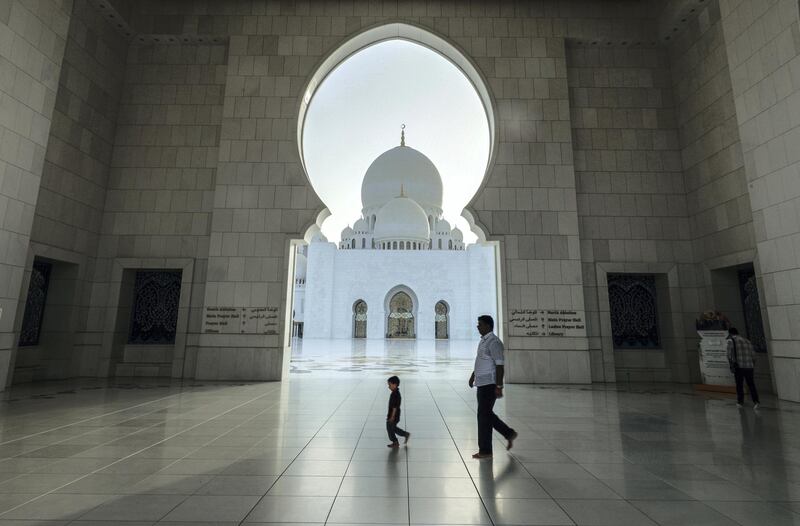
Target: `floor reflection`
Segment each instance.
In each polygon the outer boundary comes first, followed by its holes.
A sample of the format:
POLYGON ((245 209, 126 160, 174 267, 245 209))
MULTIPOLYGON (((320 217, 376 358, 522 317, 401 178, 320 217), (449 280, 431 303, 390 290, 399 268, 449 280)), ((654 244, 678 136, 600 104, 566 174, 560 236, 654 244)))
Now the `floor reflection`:
POLYGON ((736 409, 734 400, 692 391, 689 386, 548 386, 510 385, 495 409, 521 434, 508 453, 500 436, 495 436, 495 457, 489 461, 475 461, 469 456, 476 451, 476 399, 458 368, 471 361, 471 346, 393 342, 389 345, 347 344, 344 348, 304 349, 299 358, 321 358, 333 368, 293 374, 285 382, 259 383, 180 382, 167 380, 49 382, 16 387, 0 396, 0 525, 99 526, 282 524, 393 524, 751 526, 800 525, 800 411, 797 405, 766 400, 760 412, 736 409), (386 370, 363 368, 363 360, 374 360, 389 368, 411 363, 417 374, 401 374, 403 398, 402 426, 413 434, 406 448, 386 450, 386 370), (420 356, 427 361, 424 367, 412 363, 420 356))
POLYGON ((292 346, 291 373, 316 376, 361 376, 365 373, 378 375, 399 374, 407 374, 422 378, 461 378, 469 374, 473 366, 477 340, 381 340, 359 339, 294 339, 292 346))

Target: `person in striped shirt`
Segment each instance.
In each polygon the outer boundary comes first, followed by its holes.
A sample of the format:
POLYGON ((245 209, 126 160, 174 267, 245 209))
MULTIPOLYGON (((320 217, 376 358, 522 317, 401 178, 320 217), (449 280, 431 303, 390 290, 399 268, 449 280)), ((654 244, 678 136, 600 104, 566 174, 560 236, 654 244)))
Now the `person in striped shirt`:
POLYGON ((739 335, 738 329, 732 326, 729 330, 729 335, 727 343, 727 352, 728 360, 731 365, 735 377, 737 397, 737 407, 742 407, 744 400, 744 382, 746 382, 754 405, 754 409, 758 409, 760 404, 757 390, 754 379, 755 353, 752 343, 747 339, 739 335))

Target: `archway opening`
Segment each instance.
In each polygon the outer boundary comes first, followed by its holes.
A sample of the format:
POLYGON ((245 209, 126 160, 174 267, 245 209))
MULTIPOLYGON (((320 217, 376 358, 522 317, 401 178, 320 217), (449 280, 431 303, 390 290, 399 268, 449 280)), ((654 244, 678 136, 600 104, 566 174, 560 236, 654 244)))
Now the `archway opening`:
POLYGON ((358 300, 354 305, 353 310, 353 339, 362 339, 367 338, 367 314, 368 308, 367 303, 362 300, 358 300))
MULTIPOLYGON (((326 348, 337 347, 328 341, 344 339, 368 348, 374 340, 394 342, 391 355, 398 349, 397 340, 436 342, 437 334, 445 334, 439 340, 468 341, 469 354, 473 352, 475 316, 488 313, 499 319, 498 247, 485 236, 465 208, 484 182, 492 156, 494 141, 494 111, 487 87, 474 65, 449 42, 422 29, 405 24, 389 24, 357 34, 326 58, 311 78, 304 96, 298 123, 298 143, 306 175, 331 214, 312 226, 295 260, 305 268, 303 357, 308 359, 310 342, 327 339, 326 348), (444 325, 431 316, 440 301, 447 305, 444 325), (374 307, 371 315, 357 312, 361 303, 374 307), (394 291, 395 283, 405 283, 408 290, 394 291), (384 304, 383 316, 374 306, 384 304)), ((409 355, 418 356, 417 347, 409 355)))
POLYGON ((387 338, 403 338, 412 339, 416 337, 415 324, 415 315, 416 307, 411 297, 407 292, 401 290, 392 294, 389 299, 388 306, 387 328, 386 335, 387 338))
POLYGON ((435 318, 435 339, 449 339, 449 307, 445 301, 438 301, 435 306, 434 314, 435 318))
MULTIPOLYGON (((400 125, 406 124, 405 143, 425 154, 439 170, 445 189, 442 206, 442 216, 465 232, 465 242, 470 243, 476 240, 461 212, 483 183, 493 151, 494 121, 491 100, 476 69, 453 47, 424 30, 403 24, 394 24, 365 32, 345 44, 323 63, 310 82, 301 108, 298 135, 302 163, 310 182, 332 214, 320 227, 327 238, 335 242, 340 241, 340 232, 358 217, 360 210, 360 183, 366 171, 375 158, 400 142, 400 125), (335 64, 329 64, 334 57, 338 59, 335 64), (361 41, 361 47, 350 49, 361 41)), ((375 213, 366 219, 374 225, 375 213)))

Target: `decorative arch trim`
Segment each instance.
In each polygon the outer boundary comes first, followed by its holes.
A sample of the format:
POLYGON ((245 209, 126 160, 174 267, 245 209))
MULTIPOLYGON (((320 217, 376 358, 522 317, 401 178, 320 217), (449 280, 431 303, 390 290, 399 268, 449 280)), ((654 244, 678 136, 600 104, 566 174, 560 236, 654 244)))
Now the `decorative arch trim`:
POLYGON ((365 29, 347 39, 326 56, 315 69, 308 81, 302 94, 298 116, 297 143, 301 164, 308 180, 304 156, 302 136, 308 109, 317 90, 331 72, 352 55, 372 45, 391 40, 405 40, 428 48, 438 53, 459 68, 475 89, 483 105, 489 126, 490 144, 489 158, 479 192, 483 189, 494 162, 497 143, 496 124, 496 106, 487 81, 467 54, 444 36, 422 27, 405 22, 380 23, 382 24, 365 29))

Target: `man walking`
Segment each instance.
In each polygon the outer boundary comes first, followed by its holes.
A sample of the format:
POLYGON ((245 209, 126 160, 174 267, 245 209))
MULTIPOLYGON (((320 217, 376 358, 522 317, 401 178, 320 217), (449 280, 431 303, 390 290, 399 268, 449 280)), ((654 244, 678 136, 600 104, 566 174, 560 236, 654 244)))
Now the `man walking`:
POLYGON ((504 347, 502 341, 493 333, 494 321, 492 317, 487 315, 478 316, 477 329, 481 336, 477 351, 474 369, 469 380, 469 387, 477 386, 477 393, 478 409, 477 414, 479 451, 471 456, 476 459, 492 458, 492 429, 496 430, 508 440, 507 449, 511 449, 518 434, 501 420, 493 411, 494 404, 497 398, 502 398, 503 394, 504 360, 504 347))
POLYGON ((727 356, 735 377, 737 397, 737 407, 741 408, 744 401, 744 382, 746 381, 750 395, 754 404, 754 409, 758 409, 759 405, 759 398, 754 379, 754 370, 755 358, 753 345, 749 340, 739 335, 739 330, 732 326, 729 330, 729 335, 727 345, 727 356))

